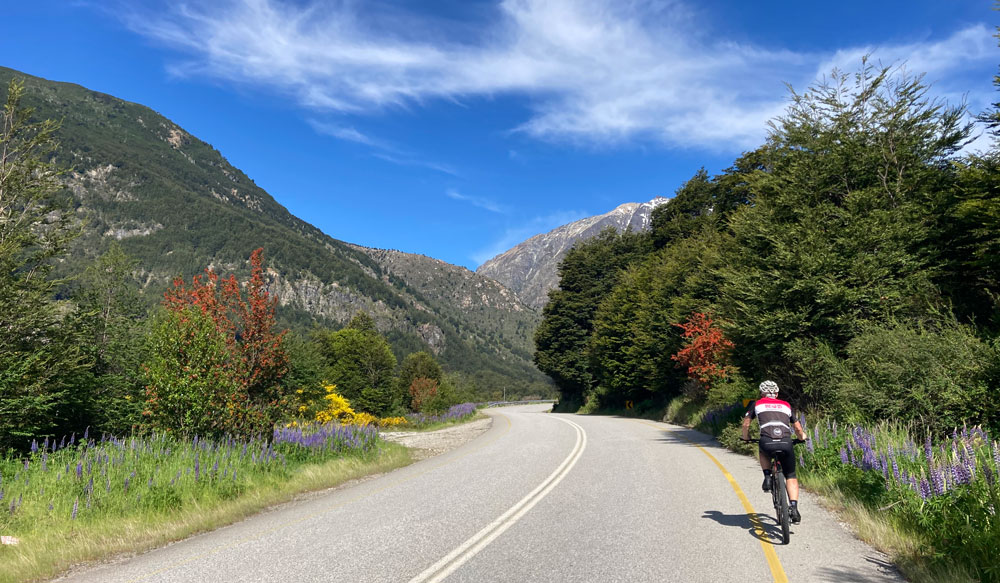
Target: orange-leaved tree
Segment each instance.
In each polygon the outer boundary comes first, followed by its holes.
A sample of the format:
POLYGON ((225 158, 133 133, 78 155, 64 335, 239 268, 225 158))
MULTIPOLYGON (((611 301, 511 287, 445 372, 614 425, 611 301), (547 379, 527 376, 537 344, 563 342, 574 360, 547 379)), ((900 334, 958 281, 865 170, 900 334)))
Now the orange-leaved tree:
POLYGON ((411 406, 413 411, 420 412, 425 405, 437 394, 438 388, 438 382, 434 379, 423 377, 418 377, 413 380, 409 388, 411 399, 411 406))
POLYGON ((714 382, 726 377, 736 369, 728 363, 730 352, 734 346, 733 342, 726 338, 721 328, 716 326, 710 314, 693 311, 686 322, 673 324, 683 330, 682 337, 688 340, 684 347, 671 357, 681 367, 687 367, 687 373, 690 378, 695 380, 708 390, 714 382))
POLYGON ((150 359, 145 368, 147 379, 147 413, 154 427, 204 433, 249 433, 269 431, 284 411, 287 402, 280 381, 287 370, 288 358, 283 346, 285 331, 275 331, 275 311, 278 300, 267 292, 262 269, 262 248, 250 254, 251 276, 245 284, 246 294, 241 293, 241 285, 234 275, 221 279, 212 269, 206 269, 204 276, 195 276, 188 287, 181 277, 174 280, 174 287, 164 294, 165 315, 153 328, 150 359))

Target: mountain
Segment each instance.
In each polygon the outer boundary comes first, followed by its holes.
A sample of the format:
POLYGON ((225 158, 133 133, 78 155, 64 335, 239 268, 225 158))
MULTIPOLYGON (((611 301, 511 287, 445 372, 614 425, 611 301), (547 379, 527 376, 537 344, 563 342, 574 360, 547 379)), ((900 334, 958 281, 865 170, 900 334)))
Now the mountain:
POLYGON ((62 120, 54 162, 65 169, 64 182, 85 225, 70 254, 56 269, 62 276, 77 273, 116 239, 130 256, 138 259, 147 302, 156 304, 175 276, 191 277, 210 267, 223 274, 247 275, 250 251, 263 246, 270 288, 279 300, 279 321, 303 331, 316 324, 336 328, 343 326, 359 309, 369 312, 398 355, 424 349, 433 351, 446 368, 489 379, 493 385, 518 386, 536 394, 546 378, 531 364, 532 334, 540 316, 536 310, 518 301, 514 294, 484 276, 422 256, 394 251, 368 249, 337 240, 293 215, 214 148, 151 109, 72 84, 53 82, 0 67, 0 82, 5 88, 12 77, 25 81, 24 105, 35 108, 34 118, 62 120))
POLYGON ((669 199, 657 197, 647 203, 626 203, 605 214, 582 219, 533 237, 482 264, 475 272, 493 279, 515 292, 522 301, 539 310, 547 303, 549 290, 556 288, 559 282, 558 267, 565 254, 577 241, 593 237, 609 226, 622 231, 628 229, 639 231, 649 229, 652 210, 669 199))

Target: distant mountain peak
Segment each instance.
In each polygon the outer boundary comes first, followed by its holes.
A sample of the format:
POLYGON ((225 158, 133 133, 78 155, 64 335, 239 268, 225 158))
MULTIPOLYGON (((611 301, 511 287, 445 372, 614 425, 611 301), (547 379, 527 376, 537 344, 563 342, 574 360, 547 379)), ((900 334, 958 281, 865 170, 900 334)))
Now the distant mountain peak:
POLYGON ((524 303, 540 309, 547 302, 548 292, 558 286, 558 265, 567 252, 577 241, 595 236, 610 225, 621 231, 627 230, 642 231, 649 229, 653 209, 669 201, 666 197, 658 196, 647 202, 630 202, 622 204, 607 213, 585 218, 556 228, 546 233, 536 235, 510 249, 483 263, 475 272, 494 279, 515 292, 524 303))

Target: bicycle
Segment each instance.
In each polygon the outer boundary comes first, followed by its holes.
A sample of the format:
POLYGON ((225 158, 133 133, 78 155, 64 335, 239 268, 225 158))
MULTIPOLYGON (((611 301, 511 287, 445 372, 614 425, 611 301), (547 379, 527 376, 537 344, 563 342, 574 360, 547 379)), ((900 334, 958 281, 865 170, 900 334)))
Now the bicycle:
MULTIPOLYGON (((780 461, 773 454, 770 459, 772 476, 772 485, 771 490, 773 502, 778 521, 781 527, 782 535, 782 544, 788 544, 790 540, 790 529, 789 502, 787 494, 785 475, 782 470, 780 461)), ((740 440, 749 443, 760 443, 760 439, 742 439, 740 440)), ((798 444, 805 443, 805 441, 800 439, 792 439, 793 445, 798 444)))

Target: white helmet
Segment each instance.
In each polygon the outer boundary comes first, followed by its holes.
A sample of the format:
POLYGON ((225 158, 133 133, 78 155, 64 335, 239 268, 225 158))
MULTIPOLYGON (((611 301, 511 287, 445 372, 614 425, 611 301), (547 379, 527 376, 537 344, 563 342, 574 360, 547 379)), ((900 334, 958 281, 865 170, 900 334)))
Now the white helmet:
POLYGON ((760 393, 770 398, 775 398, 779 391, 778 385, 773 381, 767 380, 759 384, 760 393))

